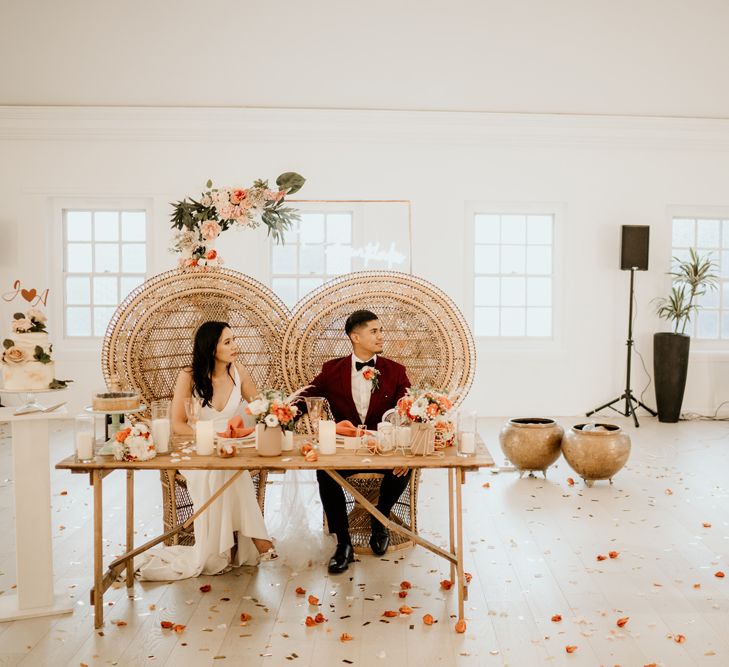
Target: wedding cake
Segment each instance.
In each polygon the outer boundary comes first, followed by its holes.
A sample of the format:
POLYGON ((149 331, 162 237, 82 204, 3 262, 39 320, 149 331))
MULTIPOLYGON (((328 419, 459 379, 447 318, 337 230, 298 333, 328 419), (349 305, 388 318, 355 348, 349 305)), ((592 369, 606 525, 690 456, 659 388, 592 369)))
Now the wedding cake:
POLYGON ((47 389, 54 379, 54 364, 51 358, 52 346, 45 328, 46 316, 39 308, 31 308, 25 313, 14 313, 11 336, 3 340, 2 368, 3 374, 3 385, 5 389, 32 391, 47 389))

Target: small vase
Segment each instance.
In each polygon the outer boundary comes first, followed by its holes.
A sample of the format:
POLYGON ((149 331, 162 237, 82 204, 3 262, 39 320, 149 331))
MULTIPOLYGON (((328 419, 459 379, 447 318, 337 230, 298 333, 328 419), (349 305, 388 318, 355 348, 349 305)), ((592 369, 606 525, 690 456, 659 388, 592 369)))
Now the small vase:
POLYGON ((428 422, 415 422, 411 425, 410 442, 410 447, 412 454, 425 456, 433 453, 435 449, 435 428, 433 424, 428 422))
POLYGON ((280 426, 274 427, 268 427, 264 424, 257 424, 255 432, 256 448, 259 455, 271 457, 280 455, 282 450, 282 444, 283 434, 280 426))

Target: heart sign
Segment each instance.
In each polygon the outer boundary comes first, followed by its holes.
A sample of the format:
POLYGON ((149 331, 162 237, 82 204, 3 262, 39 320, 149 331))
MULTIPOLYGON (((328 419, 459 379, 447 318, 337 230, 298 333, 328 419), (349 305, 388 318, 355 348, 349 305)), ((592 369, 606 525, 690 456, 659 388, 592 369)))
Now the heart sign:
POLYGON ((21 289, 21 295, 28 303, 32 302, 36 298, 37 292, 35 288, 29 290, 21 289))

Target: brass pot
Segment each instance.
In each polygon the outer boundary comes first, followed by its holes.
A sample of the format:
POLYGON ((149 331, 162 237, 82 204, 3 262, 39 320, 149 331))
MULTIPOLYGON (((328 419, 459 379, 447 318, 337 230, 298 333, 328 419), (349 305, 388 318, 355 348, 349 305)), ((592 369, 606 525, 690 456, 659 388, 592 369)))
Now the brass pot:
POLYGON ((612 477, 623 468, 629 456, 631 445, 630 438, 619 426, 611 424, 591 424, 592 429, 586 430, 587 424, 576 424, 565 435, 562 442, 562 451, 568 463, 576 473, 582 477, 587 486, 592 486, 593 481, 607 479, 612 483, 612 477))
POLYGON ((540 470, 546 478, 546 469, 559 458, 562 439, 564 430, 555 420, 547 418, 514 418, 504 425, 499 435, 499 443, 504 454, 520 472, 520 476, 529 471, 540 470))

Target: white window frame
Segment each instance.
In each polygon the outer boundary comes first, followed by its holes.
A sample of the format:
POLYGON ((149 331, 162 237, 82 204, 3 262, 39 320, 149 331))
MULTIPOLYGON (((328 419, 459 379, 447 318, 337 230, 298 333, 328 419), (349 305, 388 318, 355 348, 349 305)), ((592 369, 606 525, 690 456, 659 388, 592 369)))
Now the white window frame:
POLYGON ((474 285, 475 273, 474 250, 475 241, 474 230, 474 216, 478 214, 511 215, 549 215, 553 217, 552 255, 552 337, 505 336, 474 336, 477 346, 483 348, 487 346, 491 352, 508 348, 524 350, 535 349, 535 350, 556 349, 563 339, 562 330, 562 306, 564 302, 562 272, 557 269, 562 266, 561 255, 561 231, 566 209, 564 204, 552 202, 505 202, 471 201, 466 203, 465 211, 464 238, 464 301, 466 318, 473 331, 475 306, 474 285))
POLYGON ((64 211, 69 210, 113 211, 134 210, 143 210, 146 216, 145 237, 146 255, 145 280, 149 278, 152 259, 152 235, 153 207, 151 198, 129 197, 71 197, 52 199, 50 203, 53 227, 52 240, 52 274, 56 287, 51 290, 50 297, 51 306, 49 310, 52 316, 49 331, 53 339, 63 342, 63 351, 69 353, 68 359, 84 358, 74 354, 100 350, 104 336, 79 336, 67 337, 65 317, 66 309, 64 257, 65 259, 64 211))
MULTIPOLYGON (((665 278, 665 284, 664 289, 659 296, 667 296, 671 289, 672 278, 666 274, 672 269, 674 252, 673 239, 673 222, 674 218, 699 219, 710 219, 729 220, 729 207, 720 207, 700 205, 692 206, 679 205, 667 207, 667 225, 668 233, 665 240, 665 261, 659 267, 665 278)), ((719 356, 729 359, 729 339, 715 339, 699 338, 693 335, 692 330, 691 335, 691 354, 719 356)), ((669 330, 667 321, 661 320, 661 330, 669 330)), ((725 304, 725 311, 729 311, 729 304, 725 304)), ((722 313, 720 300, 719 318, 722 313)), ((717 289, 721 290, 721 283, 717 289)))

